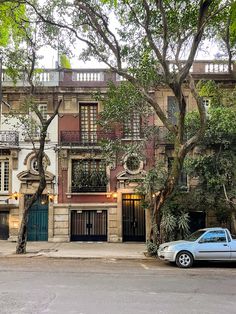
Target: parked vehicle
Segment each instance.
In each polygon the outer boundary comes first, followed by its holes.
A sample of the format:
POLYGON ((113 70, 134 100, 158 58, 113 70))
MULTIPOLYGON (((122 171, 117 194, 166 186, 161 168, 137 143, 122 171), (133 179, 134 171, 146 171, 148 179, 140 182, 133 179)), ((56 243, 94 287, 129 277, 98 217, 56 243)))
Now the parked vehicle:
POLYGON ((187 268, 191 267, 194 261, 203 260, 212 261, 210 260, 225 261, 236 261, 236 240, 233 239, 228 229, 220 228, 205 228, 197 231, 192 234, 184 240, 175 241, 161 244, 158 251, 158 255, 160 259, 171 262, 175 262, 177 266, 183 268, 187 268))

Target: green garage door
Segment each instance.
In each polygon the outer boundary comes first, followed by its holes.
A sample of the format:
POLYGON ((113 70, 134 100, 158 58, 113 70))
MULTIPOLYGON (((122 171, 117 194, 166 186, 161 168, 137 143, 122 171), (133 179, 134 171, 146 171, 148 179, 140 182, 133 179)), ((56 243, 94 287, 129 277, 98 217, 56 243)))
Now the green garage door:
POLYGON ((27 237, 28 241, 48 241, 48 206, 47 204, 43 204, 42 205, 40 201, 38 201, 31 207, 29 211, 28 226, 28 233, 27 237))

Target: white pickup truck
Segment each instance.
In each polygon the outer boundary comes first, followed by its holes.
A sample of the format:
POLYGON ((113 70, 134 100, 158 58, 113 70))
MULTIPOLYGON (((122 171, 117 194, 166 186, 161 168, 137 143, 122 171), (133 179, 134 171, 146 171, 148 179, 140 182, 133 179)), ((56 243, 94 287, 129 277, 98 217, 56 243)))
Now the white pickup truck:
POLYGON ((194 261, 201 260, 215 260, 222 261, 227 260, 236 261, 236 240, 233 239, 228 229, 222 228, 208 228, 204 229, 201 229, 195 232, 188 237, 184 240, 169 242, 161 244, 158 251, 158 255, 160 259, 171 262, 175 262, 177 266, 183 268, 187 268, 191 267, 194 261))

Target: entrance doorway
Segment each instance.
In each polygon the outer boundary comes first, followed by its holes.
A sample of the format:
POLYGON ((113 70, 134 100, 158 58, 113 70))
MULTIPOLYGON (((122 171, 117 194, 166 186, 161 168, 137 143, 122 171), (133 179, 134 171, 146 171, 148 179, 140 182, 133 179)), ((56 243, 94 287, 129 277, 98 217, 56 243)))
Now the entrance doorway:
POLYGON ((34 203, 32 207, 31 207, 29 211, 28 224, 28 228, 27 237, 28 241, 48 241, 48 205, 49 204, 45 203, 44 196, 42 196, 42 198, 34 203))
POLYGON ((133 241, 144 242, 145 240, 145 212, 142 206, 141 207, 142 196, 134 194, 123 194, 122 199, 122 205, 123 227, 123 241, 133 241))
POLYGON ((197 212, 189 212, 190 222, 189 226, 190 228, 190 233, 192 233, 199 229, 205 228, 206 215, 205 212, 200 212, 201 211, 197 212))
POLYGON ((71 211, 71 241, 107 241, 107 210, 86 210, 82 211, 78 210, 79 211, 71 211))
POLYGON ((0 240, 7 240, 9 237, 9 213, 7 212, 0 212, 0 240))

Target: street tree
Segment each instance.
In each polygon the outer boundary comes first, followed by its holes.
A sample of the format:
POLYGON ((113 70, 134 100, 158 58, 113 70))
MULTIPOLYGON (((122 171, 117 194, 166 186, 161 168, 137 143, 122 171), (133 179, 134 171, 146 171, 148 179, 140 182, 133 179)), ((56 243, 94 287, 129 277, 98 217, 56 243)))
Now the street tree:
MULTIPOLYGON (((192 207, 196 210, 202 210, 214 213, 219 224, 225 224, 232 220, 234 227, 234 231, 236 231, 235 218, 236 201, 235 197, 236 189, 236 151, 235 147, 236 131, 236 91, 228 89, 224 90, 212 81, 206 84, 201 82, 201 94, 211 99, 211 103, 208 112, 208 118, 206 130, 204 138, 198 143, 198 153, 192 157, 187 158, 185 162, 189 176, 197 179, 197 186, 190 191, 190 197, 193 201, 192 207)), ((193 131, 196 126, 196 111, 189 114, 187 121, 189 133, 193 131)))
POLYGON ((228 72, 232 74, 232 68, 234 59, 236 55, 236 44, 235 19, 236 15, 235 10, 236 6, 235 5, 235 1, 231 1, 231 5, 226 6, 220 13, 217 18, 213 22, 209 34, 213 39, 218 41, 219 49, 216 54, 216 56, 219 60, 219 58, 228 60, 228 72))
POLYGON ((227 6, 231 5, 230 1, 203 0, 197 1, 176 1, 164 0, 150 1, 146 0, 110 1, 105 0, 101 1, 95 0, 90 1, 82 0, 77 0, 72 3, 68 1, 49 1, 42 6, 38 5, 33 5, 35 11, 42 20, 52 26, 60 27, 69 33, 72 40, 78 40, 85 45, 81 57, 86 61, 94 57, 129 82, 133 86, 143 99, 154 111, 160 120, 172 135, 174 139, 173 161, 171 169, 162 188, 155 191, 153 214, 153 221, 159 225, 158 213, 167 199, 173 192, 177 184, 184 160, 187 155, 203 136, 206 124, 206 118, 205 111, 190 73, 191 67, 201 46, 209 33, 207 31, 218 16, 227 6), (170 121, 158 101, 149 91, 153 90, 154 94, 158 91, 160 85, 164 85, 170 88, 175 97, 179 113, 176 125, 170 121), (190 89, 195 99, 199 114, 199 127, 195 134, 186 140, 184 127, 186 114, 186 99, 184 93, 186 86, 190 89))
MULTIPOLYGON (((37 161, 38 175, 39 179, 38 186, 33 194, 24 201, 24 207, 18 235, 16 250, 17 255, 26 253, 27 235, 27 227, 29 210, 36 201, 40 199, 41 195, 45 193, 46 183, 46 178, 44 166, 45 152, 45 146, 48 128, 58 112, 62 100, 54 102, 54 109, 47 120, 38 107, 37 100, 38 95, 44 91, 39 81, 39 77, 42 70, 38 68, 39 53, 39 49, 46 45, 53 44, 49 35, 34 13, 30 6, 24 6, 23 9, 24 14, 12 16, 12 24, 18 30, 20 30, 20 42, 18 31, 16 34, 18 41, 13 50, 10 50, 6 64, 6 72, 15 82, 20 79, 25 81, 24 93, 25 93, 24 101, 20 104, 20 108, 15 108, 9 104, 10 110, 6 117, 6 122, 11 124, 11 119, 17 120, 14 126, 21 129, 23 128, 28 137, 31 141, 34 154, 37 161), (38 134, 38 139, 35 143, 34 132, 37 128, 38 134), (36 120, 30 117, 29 113, 35 116, 36 120)), ((12 47, 12 41, 7 39, 4 43, 6 51, 12 47)), ((21 1, 14 1, 10 4, 17 8, 21 6, 21 1)), ((13 31, 9 36, 13 38, 15 34, 13 31)), ((8 2, 3 5, 8 7, 8 2)), ((7 36, 10 31, 6 30, 7 36)), ((11 6, 10 13, 12 8, 11 6)))

